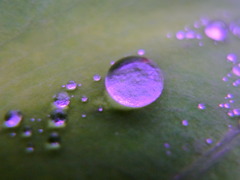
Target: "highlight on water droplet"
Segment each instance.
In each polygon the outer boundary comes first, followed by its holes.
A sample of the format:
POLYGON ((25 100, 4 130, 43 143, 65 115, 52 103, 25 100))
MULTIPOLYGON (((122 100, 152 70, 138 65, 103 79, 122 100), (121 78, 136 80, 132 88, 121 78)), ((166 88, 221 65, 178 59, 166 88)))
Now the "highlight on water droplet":
POLYGON ((206 110, 206 105, 202 103, 198 104, 198 109, 204 110, 205 108, 206 110))
POLYGON ((150 104, 156 100, 161 94, 163 89, 164 83, 163 73, 156 63, 151 60, 144 57, 134 56, 129 56, 121 59, 112 66, 111 66, 105 79, 105 85, 108 99, 112 106, 119 109, 127 109, 140 108, 150 104))
POLYGON ((32 135, 32 128, 29 126, 27 125, 23 127, 23 129, 22 136, 25 137, 31 137, 32 135))
POLYGON ((84 112, 81 116, 82 118, 86 118, 87 116, 84 112))
POLYGON ((53 96, 54 102, 53 101, 53 106, 58 109, 63 109, 68 108, 68 107, 70 103, 70 97, 67 92, 60 92, 53 96))
POLYGON ((19 125, 21 122, 23 118, 23 113, 22 115, 21 111, 17 110, 11 110, 7 112, 5 116, 4 127, 9 128, 13 128, 19 126, 19 125))
POLYGON ((103 106, 100 105, 98 108, 98 112, 103 112, 103 106))
POLYGON ((188 120, 182 120, 182 125, 184 126, 188 126, 188 120))
POLYGON ((230 23, 230 24, 229 28, 231 33, 237 37, 240 38, 240 20, 236 20, 236 21, 230 23))
POLYGON ((143 56, 145 54, 145 50, 143 49, 139 49, 138 51, 138 55, 141 56, 143 56))
POLYGON ((234 63, 238 62, 237 61, 237 55, 233 53, 229 53, 226 58, 227 58, 228 61, 234 63))
POLYGON ((34 143, 29 142, 26 147, 25 149, 26 153, 30 153, 34 152, 35 148, 33 144, 34 143))
POLYGON ((232 73, 237 76, 240 76, 240 64, 237 65, 232 68, 232 73))
POLYGON ((46 144, 46 149, 51 150, 56 150, 60 149, 61 145, 60 142, 61 144, 61 139, 58 133, 56 132, 52 132, 49 136, 48 140, 46 144))
POLYGON ((213 21, 209 22, 205 28, 204 33, 205 31, 206 36, 213 40, 218 41, 223 41, 227 38, 228 32, 227 25, 222 21, 216 20, 218 21, 213 21))
POLYGON ((76 89, 78 86, 78 85, 75 81, 71 80, 65 85, 65 86, 67 90, 71 91, 76 90, 76 89))
POLYGON ((93 77, 93 80, 96 81, 100 81, 101 80, 101 76, 99 74, 95 74, 93 77))
POLYGON ((232 111, 235 117, 236 116, 240 116, 240 108, 236 108, 232 110, 232 111))
POLYGON ((84 102, 88 102, 88 97, 84 95, 81 97, 81 101, 84 102))
POLYGON ((212 144, 213 142, 214 141, 210 138, 208 138, 204 141, 208 144, 212 144))
POLYGON ((48 126, 54 128, 61 128, 66 126, 67 117, 67 113, 62 109, 56 109, 52 111, 50 115, 50 119, 48 123, 48 126))
POLYGON ((183 40, 185 37, 185 32, 183 31, 178 31, 176 34, 176 38, 179 40, 183 40))

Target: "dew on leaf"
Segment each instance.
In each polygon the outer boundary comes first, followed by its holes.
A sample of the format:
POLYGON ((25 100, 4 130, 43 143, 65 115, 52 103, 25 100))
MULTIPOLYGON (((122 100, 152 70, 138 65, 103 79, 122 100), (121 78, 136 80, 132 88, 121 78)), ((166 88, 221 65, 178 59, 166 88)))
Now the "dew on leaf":
POLYGON ((183 31, 178 31, 176 34, 176 38, 179 40, 183 40, 185 37, 185 32, 183 31))
POLYGON ((49 127, 53 127, 58 128, 64 127, 66 126, 67 114, 63 109, 56 109, 52 111, 50 115, 49 126, 49 127))
POLYGON ((101 76, 99 74, 95 74, 93 77, 93 80, 96 81, 100 81, 101 80, 101 76))
POLYGON ((58 94, 54 95, 53 99, 54 97, 54 101, 53 103, 54 107, 59 109, 60 108, 62 109, 67 108, 70 103, 70 98, 67 92, 59 92, 61 93, 56 93, 58 94))
POLYGON ((236 116, 240 116, 240 108, 236 108, 232 110, 233 114, 236 116))
POLYGON ((210 138, 208 138, 204 141, 208 144, 212 144, 213 142, 214 141, 210 138))
POLYGON ((206 110, 206 105, 202 103, 198 104, 198 109, 204 110, 205 108, 206 110))
POLYGON ((232 73, 237 76, 240 76, 240 64, 237 65, 232 68, 232 73))
POLYGON ((27 153, 31 153, 34 152, 35 148, 33 144, 34 143, 28 143, 25 149, 25 150, 27 153))
POLYGON ((82 118, 86 118, 88 116, 86 114, 82 114, 81 116, 82 118))
POLYGON ((139 49, 138 51, 138 55, 141 56, 143 56, 145 54, 145 50, 143 49, 139 49))
POLYGON ((83 102, 87 102, 88 101, 88 97, 84 95, 84 96, 81 97, 81 101, 83 102))
POLYGON ((237 55, 233 53, 231 53, 226 56, 228 57, 226 57, 229 62, 236 63, 237 61, 237 55))
POLYGON ((21 112, 22 111, 16 110, 10 110, 12 111, 8 111, 5 116, 4 127, 11 128, 13 128, 19 126, 19 125, 21 122, 23 118, 23 116, 21 112))
POLYGON ((182 125, 184 126, 188 126, 188 120, 182 120, 182 125))
POLYGON ((222 21, 212 21, 208 23, 204 30, 205 33, 207 37, 208 37, 213 40, 218 41, 223 41, 227 38, 228 32, 226 24, 222 21))
POLYGON ((23 129, 22 136, 24 137, 28 137, 32 136, 32 128, 29 126, 24 126, 23 129))
POLYGON ((103 106, 99 106, 98 109, 99 112, 102 112, 103 110, 103 106))
POLYGON ((110 99, 116 103, 125 107, 132 108, 138 108, 143 107, 150 104, 154 101, 161 95, 163 88, 164 84, 164 80, 162 72, 158 66, 153 61, 148 59, 144 57, 134 56, 129 56, 131 57, 126 57, 120 60, 113 65, 110 69, 105 79, 105 86, 110 99))
POLYGON ((59 149, 61 145, 60 142, 61 144, 61 139, 58 133, 56 132, 52 132, 49 136, 48 140, 47 141, 46 148, 50 150, 55 150, 59 149))
POLYGON ((72 91, 76 89, 78 85, 75 81, 71 80, 65 85, 65 86, 68 91, 72 91))

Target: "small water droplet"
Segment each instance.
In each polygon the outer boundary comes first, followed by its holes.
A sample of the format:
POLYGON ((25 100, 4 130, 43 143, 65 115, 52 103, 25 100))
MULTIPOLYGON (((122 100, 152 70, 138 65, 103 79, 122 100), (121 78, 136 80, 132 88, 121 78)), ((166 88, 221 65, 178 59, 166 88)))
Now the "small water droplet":
POLYGON ((188 120, 182 120, 182 125, 184 126, 188 126, 188 120))
POLYGON ((80 115, 83 117, 81 118, 86 118, 87 115, 85 114, 80 115))
POLYGON ((229 100, 229 103, 234 103, 236 101, 232 100, 229 100))
POLYGON ((168 143, 164 143, 164 147, 166 148, 170 148, 170 144, 168 143))
POLYGON ((195 37, 196 36, 194 31, 192 30, 188 30, 185 35, 186 39, 194 39, 195 37))
POLYGON ((27 153, 31 153, 34 152, 35 149, 33 143, 28 143, 25 150, 27 153))
POLYGON ((229 99, 230 99, 234 98, 233 94, 229 94, 231 93, 227 94, 226 98, 227 97, 229 99))
POLYGON ((95 74, 93 77, 93 80, 96 81, 100 81, 101 80, 101 76, 99 74, 95 74))
POLYGON ((232 68, 232 73, 236 75, 236 76, 240 76, 240 64, 237 65, 232 68))
POLYGON ((64 127, 66 126, 67 114, 63 109, 56 109, 52 111, 50 115, 49 127, 57 127, 59 128, 64 127))
POLYGON ((141 56, 143 56, 145 54, 145 50, 143 49, 139 49, 138 51, 138 55, 141 56))
POLYGON ((206 35, 207 36, 211 39, 215 40, 216 41, 224 41, 227 37, 227 35, 228 33, 226 24, 222 21, 211 21, 211 22, 206 25, 208 26, 206 26, 204 31, 206 35))
POLYGON ((233 35, 234 35, 239 38, 240 38, 240 20, 238 20, 236 21, 231 23, 229 27, 229 28, 233 35))
POLYGON ((22 113, 18 110, 10 110, 12 111, 8 111, 5 116, 5 118, 4 127, 11 128, 13 128, 19 126, 19 125, 21 122, 23 118, 23 117, 22 113))
POLYGON ((208 138, 204 141, 208 144, 212 144, 213 142, 214 141, 210 138, 208 138))
POLYGON ((227 82, 228 81, 228 77, 224 77, 223 76, 222 81, 227 82))
POLYGON ((78 85, 75 81, 71 80, 65 85, 67 90, 72 91, 76 89, 78 85))
POLYGON ((178 31, 176 34, 176 38, 179 40, 183 40, 185 37, 185 32, 183 31, 178 31))
POLYGON ((238 79, 231 84, 236 87, 240 85, 240 79, 238 79))
POLYGON ((103 107, 104 106, 99 106, 98 109, 99 112, 102 112, 104 110, 103 107))
POLYGON ((235 116, 232 110, 231 110, 229 111, 228 111, 227 115, 230 117, 234 117, 235 116))
POLYGON ((88 101, 88 97, 84 95, 84 96, 81 97, 81 101, 83 102, 87 102, 88 101))
POLYGON ((24 137, 28 137, 32 136, 32 128, 29 126, 24 126, 22 136, 24 137))
POLYGON ((56 150, 60 148, 60 145, 61 139, 58 133, 56 132, 52 132, 49 137, 48 139, 47 146, 46 145, 47 149, 52 150, 56 150))
POLYGON ((199 42, 199 46, 201 47, 205 44, 203 42, 199 42))
POLYGON ((220 104, 219 105, 220 108, 224 108, 224 104, 222 103, 220 104))
POLYGON ((233 53, 231 53, 226 56, 228 57, 226 57, 229 62, 236 63, 237 61, 237 55, 233 53))
POLYGON ((111 60, 110 65, 112 65, 116 62, 114 61, 112 61, 111 60))
POLYGON ((228 103, 225 103, 224 106, 224 108, 228 109, 232 106, 228 103))
POLYGON ((206 105, 202 103, 198 104, 198 109, 204 110, 205 108, 206 110, 206 105))
POLYGON ((53 98, 54 98, 53 106, 54 104, 55 108, 60 108, 62 109, 67 108, 70 103, 70 98, 67 92, 59 92, 61 93, 57 93, 53 98))
POLYGON ((15 137, 17 135, 16 132, 12 132, 10 133, 9 134, 10 137, 15 137))
POLYGON ((40 133, 43 133, 45 131, 42 129, 38 129, 39 134, 40 133))
POLYGON ((235 108, 237 109, 233 109, 233 114, 236 116, 240 116, 240 108, 235 108))
POLYGON ((35 120, 35 118, 31 118, 30 121, 34 122, 35 120))
POLYGON ((120 60, 113 65, 110 69, 105 79, 105 86, 109 96, 113 100, 120 105, 124 107, 133 108, 140 108, 152 103, 154 101, 161 95, 163 89, 164 83, 163 76, 162 72, 156 63, 144 57, 134 56, 129 56, 131 57, 126 57, 120 60))

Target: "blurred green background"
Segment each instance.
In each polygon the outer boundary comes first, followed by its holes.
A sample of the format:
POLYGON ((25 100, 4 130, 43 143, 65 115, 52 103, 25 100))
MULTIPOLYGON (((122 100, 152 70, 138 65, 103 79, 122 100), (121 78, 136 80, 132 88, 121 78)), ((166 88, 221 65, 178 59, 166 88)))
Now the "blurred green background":
POLYGON ((174 33, 182 29, 186 26, 192 27, 194 22, 201 17, 207 17, 211 19, 223 19, 227 22, 238 18, 240 2, 236 0, 167 0, 120 0, 85 1, 77 0, 13 0, 0 0, 0 103, 1 125, 7 111, 13 109, 20 109, 24 114, 24 121, 20 128, 12 130, 1 129, 0 136, 0 179, 130 179, 147 179, 151 180, 170 179, 183 172, 183 180, 190 177, 215 180, 220 179, 236 180, 240 175, 238 137, 232 138, 234 143, 226 146, 229 151, 220 155, 206 163, 204 159, 205 153, 221 140, 228 131, 229 123, 236 128, 238 123, 236 119, 230 119, 225 112, 218 107, 228 92, 238 94, 238 89, 226 85, 221 80, 231 69, 231 65, 224 59, 229 52, 238 52, 240 41, 233 36, 229 36, 227 42, 216 45, 210 40, 205 37, 203 47, 198 47, 198 40, 187 40, 179 41, 174 38, 166 38, 167 33, 174 33), (111 61, 115 61, 127 55, 136 55, 139 48, 146 51, 145 56, 157 62, 165 74, 165 88, 161 97, 148 107, 129 112, 112 111, 110 106, 106 105, 104 95, 104 77, 109 69, 111 61), (69 115, 67 127, 58 131, 62 138, 62 148, 56 152, 50 152, 45 149, 45 144, 51 130, 47 128, 47 116, 51 109, 52 96, 61 90, 61 86, 70 80, 74 80, 83 86, 71 94, 75 96, 69 109, 69 115), (31 125, 33 129, 33 137, 23 139, 20 134, 24 124, 31 125), (24 152, 27 142, 32 142, 36 150, 30 154, 24 152), (94 82, 91 77, 96 73, 100 74, 103 79, 99 82, 94 82), (81 95, 86 95, 90 98, 87 104, 80 103, 81 95), (206 109, 202 111, 197 108, 198 103, 206 103, 206 109), (97 107, 102 104, 106 106, 103 113, 97 112, 97 107), (184 118, 188 120, 190 126, 184 127, 181 123, 184 118), (210 166, 203 172, 198 172, 205 163, 210 166), (41 118, 42 122, 31 122, 30 118, 41 118), (211 138, 214 143, 210 145, 205 143, 206 138, 211 138), (199 159, 203 159, 198 166, 191 165, 199 159), (16 137, 10 137, 8 133, 17 132, 16 137), (38 131, 39 127, 45 130, 41 135, 38 131), (86 119, 81 117, 81 113, 87 113, 86 119), (165 143, 169 144, 171 148, 164 148, 165 143), (190 172, 184 170, 190 168, 190 172))

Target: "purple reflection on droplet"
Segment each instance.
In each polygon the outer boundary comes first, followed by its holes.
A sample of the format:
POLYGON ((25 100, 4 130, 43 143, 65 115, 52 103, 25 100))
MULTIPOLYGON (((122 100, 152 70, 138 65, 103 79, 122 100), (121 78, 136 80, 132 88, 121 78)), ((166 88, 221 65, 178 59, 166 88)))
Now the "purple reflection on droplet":
POLYGON ((232 73, 236 75, 236 76, 240 76, 240 64, 237 65, 232 68, 232 73))
POLYGON ((213 142, 214 141, 210 138, 208 138, 204 141, 208 144, 212 144, 213 142))
POLYGON ((164 147, 166 148, 170 148, 170 144, 168 143, 164 143, 164 147))
POLYGON ((126 107, 137 108, 143 107, 151 103, 157 99, 161 95, 163 88, 163 77, 162 72, 158 66, 152 61, 144 57, 132 56, 121 59, 115 63, 110 69, 106 77, 105 82, 106 89, 110 97, 118 103, 126 107))
POLYGON ((237 59, 237 55, 233 53, 231 53, 227 55, 227 60, 233 63, 236 63, 237 59))
POLYGON ((182 120, 182 125, 184 126, 188 126, 188 121, 186 120, 182 120))
POLYGON ((138 51, 138 55, 141 56, 145 54, 145 50, 143 49, 139 49, 138 51))
POLYGON ((192 30, 190 30, 186 32, 185 37, 188 39, 194 39, 195 37, 195 32, 192 30))
POLYGON ((93 80, 96 81, 100 81, 101 80, 101 76, 99 74, 95 74, 93 77, 93 80))
POLYGON ((240 116, 240 108, 235 108, 237 109, 233 109, 233 112, 235 116, 240 116))
POLYGON ((185 37, 185 32, 184 31, 180 31, 176 33, 176 38, 179 40, 183 40, 185 37))
POLYGON ((70 81, 65 85, 67 90, 72 91, 76 89, 78 85, 76 82, 71 80, 72 81, 70 81))
POLYGON ((198 109, 204 110, 206 108, 205 104, 201 103, 199 104, 198 105, 198 109))
POLYGON ((224 41, 227 37, 228 32, 227 29, 226 24, 222 21, 213 21, 211 22, 206 26, 204 31, 205 31, 206 36, 207 36, 212 39, 216 41, 224 41))
POLYGON ((23 117, 22 113, 18 110, 11 110, 10 112, 9 110, 5 116, 5 121, 4 123, 5 127, 12 128, 18 126, 21 122, 23 118, 23 117))
POLYGON ((69 93, 63 92, 61 92, 57 94, 53 97, 54 99, 53 106, 54 104, 55 108, 62 109, 66 108, 70 103, 70 98, 68 94, 69 93))

